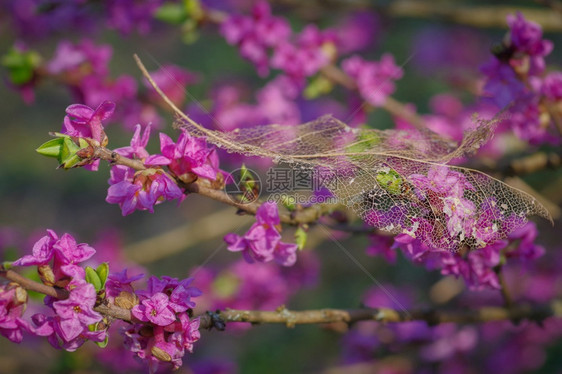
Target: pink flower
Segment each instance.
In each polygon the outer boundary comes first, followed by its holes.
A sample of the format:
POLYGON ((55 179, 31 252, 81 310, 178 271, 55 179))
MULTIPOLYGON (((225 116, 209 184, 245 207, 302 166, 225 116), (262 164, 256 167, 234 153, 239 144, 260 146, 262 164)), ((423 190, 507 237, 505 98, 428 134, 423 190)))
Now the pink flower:
POLYGON ((92 257, 96 253, 95 249, 91 247, 85 243, 77 244, 77 243, 74 237, 67 233, 65 233, 53 246, 58 259, 59 259, 62 264, 74 264, 78 263, 83 262, 92 257))
POLYGON ((147 210, 154 213, 154 205, 159 204, 166 200, 183 199, 185 195, 175 182, 170 179, 162 170, 156 169, 147 169, 141 172, 136 173, 130 168, 115 165, 112 169, 112 176, 109 181, 112 185, 108 189, 106 200, 109 203, 118 204, 121 208, 123 216, 130 214, 136 210, 147 210))
POLYGON ((58 316, 56 325, 55 325, 57 333, 67 342, 69 342, 77 337, 84 332, 88 330, 88 326, 96 323, 102 320, 102 316, 93 310, 96 300, 96 292, 93 285, 84 282, 83 284, 71 290, 70 295, 68 299, 56 301, 52 303, 54 309, 58 316))
POLYGON ((278 263, 284 266, 292 266, 296 261, 297 244, 281 243, 281 236, 275 227, 280 224, 278 212, 276 203, 271 202, 264 202, 256 212, 256 222, 243 237, 233 233, 228 234, 223 238, 228 245, 228 250, 235 252, 241 251, 247 262, 251 263, 255 261, 262 262, 268 262, 274 260, 278 263))
POLYGON ((134 290, 131 283, 140 279, 145 275, 141 274, 138 274, 129 278, 127 274, 127 269, 125 269, 120 272, 109 274, 105 286, 106 293, 106 297, 112 302, 122 291, 133 293, 134 290))
POLYGON ((13 283, 5 285, 0 285, 0 334, 15 343, 20 343, 23 338, 23 332, 30 331, 32 330, 30 325, 26 321, 21 318, 25 310, 27 302, 27 294, 21 286, 20 286, 13 283))
MULTIPOLYGON (((184 100, 187 92, 185 87, 194 83, 198 80, 196 75, 181 67, 174 65, 162 65, 159 70, 151 73, 153 79, 162 90, 176 105, 180 106, 184 100)), ((150 89, 149 94, 152 101, 156 102, 161 100, 160 96, 154 91, 148 81, 144 80, 145 86, 150 89)))
POLYGON ((269 70, 269 66, 268 48, 275 47, 287 40, 291 32, 288 22, 284 19, 272 16, 269 4, 264 0, 256 2, 252 10, 252 16, 233 15, 227 18, 221 25, 221 32, 229 44, 236 44, 240 48, 240 52, 243 57, 251 61, 256 67, 260 76, 264 76, 268 74, 269 70))
POLYGON ((403 70, 395 64, 394 57, 390 54, 384 54, 379 62, 370 62, 363 60, 360 56, 356 55, 342 61, 342 67, 345 72, 353 78, 363 99, 375 106, 381 106, 385 101, 387 96, 391 95, 395 89, 394 80, 400 79, 403 75, 403 70))
POLYGON ((474 188, 471 183, 467 181, 465 175, 459 172, 452 170, 446 166, 438 165, 429 168, 427 175, 419 174, 411 174, 408 179, 421 191, 417 191, 424 199, 427 194, 427 191, 432 191, 438 194, 442 197, 448 196, 455 197, 462 197, 464 193, 465 189, 474 190, 474 188))
POLYGON ((43 237, 33 245, 32 255, 27 255, 15 261, 13 265, 20 266, 42 265, 47 264, 54 258, 57 266, 80 263, 92 257, 95 253, 95 249, 85 243, 77 244, 76 240, 70 234, 66 233, 59 239, 56 233, 52 230, 47 230, 47 235, 43 237))
POLYGON ((115 104, 109 101, 104 101, 95 110, 85 105, 79 104, 74 104, 67 107, 66 112, 67 114, 64 119, 64 123, 61 132, 70 136, 91 138, 103 145, 107 138, 104 132, 102 122, 110 117, 113 113, 115 109, 115 104))
POLYGON ((329 48, 323 48, 329 44, 335 44, 335 36, 329 31, 321 31, 314 25, 312 24, 305 27, 294 42, 285 41, 276 46, 274 54, 271 60, 271 66, 284 71, 287 76, 298 82, 303 82, 305 78, 314 75, 324 66, 330 62, 332 55, 329 48))
POLYGON ((183 313, 179 315, 179 326, 174 326, 174 332, 171 336, 170 339, 177 347, 183 351, 184 349, 192 353, 194 343, 200 339, 200 335, 199 328, 200 322, 199 318, 190 319, 187 314, 183 313))
POLYGON ((542 40, 542 30, 540 25, 534 22, 526 20, 521 12, 517 12, 515 16, 510 14, 506 17, 508 25, 510 29, 510 41, 513 46, 520 50, 528 53, 532 55, 536 54, 545 55, 549 53, 552 49, 552 42, 544 40, 542 40))
POLYGON ((207 148, 205 138, 192 137, 186 130, 182 130, 177 142, 173 142, 171 138, 161 132, 160 137, 160 143, 161 155, 154 155, 147 158, 144 165, 159 166, 166 165, 171 172, 176 176, 180 178, 185 177, 189 179, 189 174, 194 174, 200 177, 215 180, 219 172, 218 164, 219 160, 215 148, 211 149, 207 148))
POLYGON ((72 73, 73 74, 84 74, 84 71, 89 72, 94 75, 101 76, 105 76, 109 74, 108 64, 112 55, 112 47, 109 45, 95 45, 91 40, 85 39, 75 45, 68 41, 61 41, 58 45, 54 56, 47 65, 47 70, 52 74, 72 73), (84 69, 84 65, 88 65, 88 69, 84 69))
POLYGON ((149 125, 146 126, 141 138, 140 133, 142 128, 140 124, 136 124, 134 134, 130 142, 130 146, 115 149, 115 151, 121 155, 129 158, 133 158, 142 160, 149 157, 149 153, 146 151, 145 147, 147 146, 150 136, 151 126, 149 125))
POLYGON ((552 72, 545 76, 542 84, 541 91, 544 96, 550 100, 554 101, 558 101, 562 100, 562 72, 552 72))
POLYGON ((142 301, 140 305, 135 305, 131 311, 134 316, 140 320, 146 322, 151 322, 160 326, 167 326, 176 320, 175 313, 169 306, 169 297, 163 293, 156 293, 149 298, 142 301))
POLYGON ((47 230, 47 235, 43 237, 38 241, 34 245, 32 251, 32 255, 27 255, 15 261, 14 264, 16 266, 22 266, 41 265, 49 263, 54 256, 54 252, 53 248, 54 244, 58 241, 58 237, 56 233, 52 230, 47 230))
POLYGON ((295 101, 298 91, 294 86, 295 83, 288 76, 279 76, 270 82, 257 93, 258 109, 263 118, 267 118, 270 123, 275 123, 285 125, 295 125, 301 122, 300 108, 295 101))

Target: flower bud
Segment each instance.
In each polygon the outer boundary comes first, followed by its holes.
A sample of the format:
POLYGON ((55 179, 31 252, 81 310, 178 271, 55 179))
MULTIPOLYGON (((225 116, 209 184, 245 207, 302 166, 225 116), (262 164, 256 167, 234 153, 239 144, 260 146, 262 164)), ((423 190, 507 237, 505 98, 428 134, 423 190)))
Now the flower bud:
POLYGON ((54 285, 56 281, 54 273, 50 265, 41 265, 37 267, 37 269, 38 273, 41 280, 45 285, 52 286, 54 285))
POLYGON ((56 158, 59 163, 59 167, 66 169, 83 165, 85 159, 78 154, 80 150, 89 147, 88 143, 85 139, 72 137, 59 133, 53 133, 56 138, 45 143, 36 149, 37 152, 45 156, 56 158))
POLYGON ((170 362, 173 360, 172 359, 171 355, 162 349, 156 346, 153 346, 151 350, 152 355, 162 361, 166 362, 170 362))
POLYGON ((138 298, 136 294, 125 291, 121 291, 119 295, 116 297, 114 302, 116 306, 129 310, 131 310, 134 306, 138 304, 139 302, 138 298))
POLYGON ((14 282, 10 282, 5 290, 6 291, 13 291, 13 295, 12 300, 14 306, 18 306, 27 303, 28 299, 28 295, 26 290, 19 284, 14 282))

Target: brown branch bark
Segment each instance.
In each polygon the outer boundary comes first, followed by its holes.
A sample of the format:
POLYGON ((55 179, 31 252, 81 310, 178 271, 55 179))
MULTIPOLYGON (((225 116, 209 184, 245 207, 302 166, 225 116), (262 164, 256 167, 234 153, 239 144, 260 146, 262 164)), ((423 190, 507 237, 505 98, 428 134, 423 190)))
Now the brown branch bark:
MULTIPOLYGON (((508 307, 483 307, 475 309, 443 310, 416 310, 405 312, 387 308, 359 309, 328 309, 297 311, 293 311, 281 308, 275 311, 264 311, 236 310, 228 309, 219 312, 219 316, 226 322, 249 322, 255 324, 275 323, 284 324, 288 327, 293 327, 298 324, 321 324, 342 322, 349 324, 360 321, 372 321, 392 323, 398 323, 414 321, 423 321, 431 325, 443 323, 476 323, 506 320, 516 321, 526 319, 540 321, 549 317, 562 318, 562 300, 554 300, 548 304, 540 305, 519 305, 508 307)), ((212 328, 212 318, 207 315, 201 315, 201 328, 212 328)))
POLYGON ((63 289, 49 286, 32 280, 27 278, 12 270, 7 270, 0 267, 0 277, 3 277, 13 282, 20 284, 23 288, 59 299, 64 299, 68 298, 69 292, 63 289))
MULTIPOLYGON (((9 269, 7 270, 0 267, 0 276, 18 284, 22 286, 23 288, 62 300, 69 298, 69 292, 66 290, 61 288, 49 286, 35 281, 25 277, 13 270, 9 269)), ((127 321, 132 321, 132 317, 130 311, 113 305, 99 305, 94 308, 97 312, 110 317, 127 321)))
MULTIPOLYGON (((247 322, 255 324, 277 323, 284 324, 288 327, 293 327, 298 324, 321 324, 341 322, 349 324, 360 321, 395 322, 424 321, 430 325, 445 323, 477 323, 504 320, 518 321, 524 319, 540 321, 549 317, 562 317, 562 300, 556 299, 547 304, 537 305, 515 305, 503 307, 483 307, 475 309, 443 310, 423 310, 401 311, 389 308, 335 309, 328 309, 293 311, 281 307, 274 311, 260 311, 227 309, 219 312, 219 316, 226 322, 247 322)), ((26 278, 12 270, 1 269, 0 276, 17 283, 27 289, 64 300, 69 295, 68 291, 45 285, 26 278)), ((101 304, 94 308, 97 312, 112 318, 132 322, 136 321, 129 310, 110 304, 101 304)), ((213 324, 212 317, 207 314, 199 315, 201 321, 200 328, 211 328, 213 324)))

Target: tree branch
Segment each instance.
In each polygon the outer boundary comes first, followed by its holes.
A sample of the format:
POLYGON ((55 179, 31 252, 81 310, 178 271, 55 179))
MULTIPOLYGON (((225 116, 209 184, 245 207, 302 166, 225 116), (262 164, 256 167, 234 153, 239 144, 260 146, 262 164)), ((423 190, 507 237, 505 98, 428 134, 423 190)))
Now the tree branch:
POLYGON ((69 294, 67 290, 60 288, 48 286, 44 284, 37 282, 27 278, 12 270, 7 270, 0 266, 0 277, 3 277, 13 282, 20 284, 23 288, 59 299, 64 299, 68 298, 69 294))
POLYGON ((390 2, 375 2, 368 0, 310 0, 306 1, 292 0, 275 0, 275 2, 298 9, 302 9, 301 13, 309 19, 318 19, 322 11, 334 12, 336 10, 371 9, 389 17, 399 18, 434 19, 481 28, 506 28, 505 15, 521 11, 525 17, 539 23, 545 32, 556 32, 562 30, 562 20, 557 13, 562 11, 561 3, 556 0, 534 0, 538 3, 551 7, 555 12, 537 7, 506 5, 484 5, 478 6, 461 4, 457 2, 442 2, 415 0, 397 0, 390 2))
MULTIPOLYGON (((207 180, 201 179, 191 183, 186 184, 176 178, 175 181, 189 193, 195 193, 237 208, 243 212, 255 215, 261 203, 257 201, 248 203, 241 203, 236 201, 229 195, 225 191, 213 188, 207 180)), ((315 205, 288 213, 281 213, 280 218, 281 222, 292 225, 316 222, 321 216, 332 211, 337 206, 329 204, 315 204, 315 205)), ((146 166, 139 160, 130 159, 104 147, 92 145, 93 149, 93 157, 102 159, 114 164, 123 165, 138 170, 145 170, 146 166)))
MULTIPOLYGON (((21 275, 13 270, 0 267, 0 276, 5 278, 20 285, 25 289, 33 291, 62 300, 68 298, 70 293, 66 290, 61 288, 49 286, 32 280, 21 275)), ((132 316, 129 310, 113 305, 99 305, 93 308, 94 310, 102 314, 110 317, 127 321, 133 321, 132 316)))
MULTIPOLYGON (((218 316, 226 322, 247 322, 255 324, 276 323, 284 324, 288 327, 293 327, 298 324, 321 324, 342 322, 348 324, 352 324, 359 321, 391 322, 396 323, 415 321, 424 321, 430 325, 434 325, 442 323, 476 323, 505 320, 517 321, 525 319, 537 321, 541 321, 549 317, 562 318, 562 300, 556 299, 547 304, 537 305, 524 304, 501 307, 483 307, 476 309, 442 310, 438 309, 403 311, 387 308, 335 309, 328 309, 293 311, 281 307, 274 311, 260 311, 227 309, 218 312, 218 316)), ((68 291, 39 283, 24 277, 14 271, 1 268, 0 276, 19 284, 24 288, 60 299, 68 298, 68 291)), ((130 311, 112 304, 105 303, 96 306, 94 310, 105 316, 130 322, 136 322, 130 311)), ((199 316, 201 329, 214 327, 213 317, 206 313, 199 316)))
MULTIPOLYGON (((508 307, 482 307, 477 309, 441 310, 416 310, 405 312, 388 308, 356 309, 328 309, 297 311, 288 310, 282 307, 275 311, 259 311, 227 309, 218 313, 225 322, 249 322, 254 324, 277 323, 284 324, 288 327, 293 327, 298 324, 321 324, 342 322, 348 324, 352 324, 359 321, 370 321, 399 323, 414 321, 423 321, 431 325, 443 323, 476 323, 505 320, 517 321, 525 319, 537 321, 541 321, 549 317, 562 318, 562 300, 554 300, 548 304, 540 305, 520 305, 508 307)), ((205 314, 199 316, 201 320, 200 328, 212 328, 212 318, 205 314)))
POLYGON ((562 30, 562 20, 558 13, 538 8, 503 5, 463 6, 456 4, 445 4, 431 1, 407 0, 390 2, 388 6, 380 7, 380 11, 394 17, 404 17, 437 19, 482 28, 506 28, 506 16, 509 14, 514 14, 519 11, 527 18, 539 23, 545 32, 553 32, 562 30))

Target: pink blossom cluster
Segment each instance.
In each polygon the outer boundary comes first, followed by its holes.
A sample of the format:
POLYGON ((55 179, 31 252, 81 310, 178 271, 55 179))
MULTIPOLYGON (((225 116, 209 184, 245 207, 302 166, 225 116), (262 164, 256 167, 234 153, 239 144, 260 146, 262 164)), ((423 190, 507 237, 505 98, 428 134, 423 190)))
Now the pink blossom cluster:
POLYGON ((9 286, 3 288, 1 297, 3 301, 7 301, 3 306, 1 314, 11 328, 5 334, 10 340, 19 342, 22 338, 22 332, 28 332, 40 336, 46 336, 51 344, 56 348, 62 348, 69 351, 74 351, 88 340, 103 342, 107 336, 107 328, 102 322, 102 316, 93 309, 97 302, 97 295, 94 286, 86 281, 86 274, 84 268, 79 264, 91 258, 95 253, 95 249, 84 243, 78 244, 70 234, 65 233, 60 237, 52 230, 47 230, 47 234, 34 244, 31 255, 27 255, 13 262, 13 266, 36 266, 41 280, 44 284, 61 288, 68 291, 68 298, 60 300, 47 295, 44 300, 45 305, 50 309, 50 313, 37 313, 32 316, 33 326, 20 318, 27 300, 20 300, 16 303, 14 297, 18 296, 17 288, 9 286))
MULTIPOLYGON (((185 193, 178 185, 178 180, 187 183, 193 182, 198 178, 204 178, 211 181, 222 180, 223 175, 219 168, 219 161, 215 148, 207 148, 205 139, 193 137, 185 130, 180 133, 177 143, 165 134, 160 133, 160 154, 150 155, 146 149, 150 136, 151 126, 147 126, 142 133, 141 125, 137 125, 129 146, 115 149, 116 153, 125 157, 143 162, 146 169, 138 170, 122 165, 113 165, 110 172, 109 187, 106 199, 107 203, 118 204, 121 208, 123 215, 127 215, 136 210, 146 210, 153 212, 154 206, 168 200, 178 199, 180 203, 185 197, 185 193), (162 167, 167 166, 167 173, 162 167)), ((102 122, 108 119, 114 112, 115 104, 109 101, 104 101, 95 110, 85 105, 77 104, 72 105, 67 108, 63 126, 62 133, 77 138, 88 138, 104 146, 108 141, 102 122)), ((100 160, 93 160, 90 164, 86 166, 91 170, 97 170, 100 160)))
POLYGON ((0 284, 0 333, 14 342, 22 342, 23 332, 46 337, 53 347, 73 351, 89 340, 105 345, 108 339, 108 320, 93 308, 102 304, 131 310, 132 322, 121 331, 125 338, 125 347, 139 359, 147 364, 153 373, 164 362, 170 363, 175 368, 180 368, 186 350, 191 352, 194 344, 199 338, 199 318, 191 318, 191 312, 195 305, 193 298, 201 295, 201 291, 191 285, 193 278, 181 280, 165 276, 161 278, 150 276, 146 290, 135 289, 131 283, 142 278, 142 274, 129 277, 126 269, 118 273, 102 275, 103 281, 97 285, 86 274, 91 268, 84 268, 82 264, 95 254, 95 249, 84 243, 78 244, 70 234, 65 233, 60 237, 52 230, 47 230, 47 234, 36 242, 30 255, 26 255, 13 262, 11 266, 35 266, 43 284, 68 291, 67 297, 60 299, 45 295, 44 303, 49 311, 42 311, 33 315, 30 323, 22 317, 29 300, 26 292, 18 283, 0 284))
MULTIPOLYGON (((33 89, 46 77, 62 83, 67 87, 75 101, 90 107, 96 107, 107 101, 117 103, 119 107, 111 121, 120 122, 130 129, 139 123, 148 123, 156 127, 162 126, 162 119, 153 104, 159 100, 155 92, 149 91, 148 96, 152 103, 146 100, 141 93, 136 80, 131 76, 124 74, 116 78, 111 78, 108 66, 112 57, 113 51, 111 46, 103 44, 98 45, 89 39, 84 39, 77 43, 64 40, 59 43, 52 59, 35 67, 36 71, 30 80, 24 83, 12 84, 21 94, 27 103, 31 103, 34 99, 33 89), (40 75, 42 79, 35 78, 40 75)), ((169 64, 162 66, 153 73, 154 78, 161 88, 177 105, 181 105, 185 98, 185 86, 197 82, 196 75, 178 66, 169 64)), ((151 91, 149 83, 144 80, 143 85, 151 91)), ((25 53, 25 48, 19 53, 25 53)))
POLYGON ((537 233, 536 226, 520 215, 510 210, 510 198, 491 195, 479 203, 469 198, 476 190, 477 178, 470 183, 465 174, 440 165, 433 165, 425 174, 412 174, 407 177, 413 189, 411 200, 408 204, 395 203, 390 209, 377 209, 377 205, 384 206, 384 201, 373 202, 374 209, 366 214, 365 219, 366 223, 378 227, 397 225, 406 228, 393 239, 372 235, 372 241, 366 252, 372 255, 380 254, 393 263, 396 258, 396 249, 401 249, 405 256, 414 262, 423 264, 430 269, 440 269, 442 274, 462 277, 471 288, 500 288, 497 270, 503 259, 533 260, 543 255, 544 249, 534 243, 537 233), (459 251, 460 242, 473 243, 478 249, 466 252, 459 251))
POLYGON ((281 265, 286 266, 290 266, 294 265, 297 259, 297 244, 285 243, 281 241, 279 212, 277 205, 273 202, 264 202, 258 209, 256 213, 256 221, 244 236, 232 233, 226 235, 224 239, 228 246, 228 250, 234 252, 242 252, 245 260, 250 263, 256 262, 268 262, 274 260, 281 265))
POLYGON ((150 134, 150 127, 145 128, 144 133, 140 136, 141 128, 137 125, 130 147, 121 148, 114 150, 121 155, 143 161, 147 169, 138 171, 124 165, 115 165, 111 170, 110 184, 106 201, 110 203, 117 203, 121 207, 123 215, 127 215, 136 210, 146 210, 153 212, 153 206, 159 204, 164 201, 178 199, 180 203, 186 195, 171 176, 187 184, 199 178, 203 178, 214 181, 223 175, 218 166, 219 161, 215 149, 207 148, 205 139, 190 136, 188 132, 183 129, 176 143, 164 133, 160 134, 161 154, 149 155, 145 148, 148 142, 150 134), (169 172, 165 172, 161 166, 166 166, 169 172))
POLYGON ((493 100, 501 109, 509 105, 511 127, 517 136, 533 144, 548 143, 558 144, 560 140, 559 134, 552 130, 562 117, 561 107, 562 103, 562 75, 558 72, 545 73, 546 64, 545 57, 549 55, 553 49, 553 42, 543 39, 542 30, 539 24, 527 20, 521 13, 507 16, 507 22, 510 30, 501 46, 494 57, 480 68, 486 79, 483 94, 493 100))
POLYGON ((402 78, 403 74, 402 68, 397 66, 392 55, 387 53, 382 56, 380 62, 369 62, 357 55, 350 57, 342 62, 342 68, 354 81, 362 98, 373 106, 382 106, 388 96, 395 91, 395 87, 394 80, 402 78))
POLYGON ((182 366, 182 360, 186 350, 192 352, 194 343, 200 339, 199 318, 190 318, 190 312, 195 306, 195 302, 191 299, 198 296, 202 293, 197 289, 190 286, 192 278, 181 280, 165 276, 159 279, 153 276, 149 278, 146 290, 133 290, 130 284, 135 278, 128 278, 125 271, 110 278, 111 282, 107 286, 107 293, 119 297, 128 295, 134 299, 136 304, 132 307, 131 312, 135 320, 134 324, 123 328, 122 333, 125 338, 125 347, 134 354, 136 358, 146 363, 151 373, 156 372, 159 366, 164 362, 172 365, 175 370, 182 366))
POLYGON ((27 292, 21 286, 16 283, 0 284, 0 334, 15 343, 20 343, 23 339, 23 333, 25 332, 32 331, 32 327, 27 321, 22 318, 26 308, 26 304, 28 300, 27 292))
MULTIPOLYGON (((168 200, 178 199, 181 201, 185 196, 183 192, 174 180, 160 168, 150 168, 145 170, 137 171, 132 168, 122 165, 114 165, 111 169, 109 182, 110 186, 107 193, 106 202, 113 204, 118 204, 121 208, 123 215, 127 215, 136 210, 147 210, 154 213, 154 206, 168 200)), ((146 127, 141 138, 141 128, 138 124, 129 147, 118 148, 115 152, 127 157, 144 160, 148 157, 148 153, 144 148, 148 143, 150 132, 150 126, 146 127)))
MULTIPOLYGON (((426 172, 408 175, 408 182, 411 187, 411 195, 407 202, 395 201, 389 209, 385 209, 385 199, 380 198, 373 202, 373 210, 366 213, 365 222, 376 227, 404 227, 404 233, 399 235, 405 243, 420 240, 429 248, 452 251, 456 250, 465 242, 473 243, 475 247, 485 247, 500 238, 502 234, 511 232, 525 224, 527 218, 510 210, 508 197, 495 196, 492 192, 481 204, 468 197, 476 191, 476 184, 483 182, 474 177, 471 183, 465 174, 443 165, 431 165, 426 172)), ((405 171, 397 169, 401 175, 406 175, 405 171)))
POLYGON ((270 67, 282 70, 297 87, 304 87, 304 79, 315 74, 335 57, 335 43, 337 43, 337 35, 331 30, 320 31, 315 25, 308 25, 298 34, 293 35, 288 21, 280 17, 273 16, 269 5, 266 1, 260 0, 252 7, 252 16, 230 15, 221 25, 221 32, 229 44, 237 45, 242 56, 246 58, 255 64, 259 75, 266 76, 269 72, 270 67))
MULTIPOLYGON (((471 289, 481 290, 486 289, 500 289, 500 284, 497 271, 497 267, 507 260, 511 263, 518 260, 524 263, 528 263, 541 257, 545 252, 543 247, 535 243, 538 232, 535 223, 529 222, 511 232, 506 239, 497 239, 497 234, 491 231, 481 230, 480 237, 485 237, 489 242, 482 248, 465 253, 457 252, 452 252, 435 247, 431 247, 422 241, 407 234, 399 234, 395 238, 383 237, 376 235, 372 235, 370 244, 367 249, 368 255, 381 255, 391 262, 396 262, 396 249, 401 250, 405 257, 415 263, 424 265, 429 269, 440 269, 442 275, 451 275, 462 278, 471 289)), ((485 224, 478 222, 475 227, 490 227, 489 222, 485 224)), ((488 211, 489 214, 495 209, 490 199, 488 211)), ((485 213, 482 216, 481 221, 489 220, 490 216, 485 213)))
MULTIPOLYGON (((285 19, 272 16, 270 6, 264 1, 259 1, 252 7, 252 16, 231 15, 221 25, 221 32, 228 42, 239 47, 241 55, 254 63, 261 77, 267 75, 270 67, 281 70, 284 74, 268 84, 258 95, 258 101, 269 120, 277 123, 292 124, 293 119, 298 121, 298 112, 292 102, 297 99, 307 85, 307 79, 313 77, 325 66, 336 61, 338 52, 346 53, 365 47, 360 40, 350 40, 349 35, 343 32, 351 28, 357 38, 365 34, 352 25, 352 21, 363 22, 364 27, 373 29, 376 20, 368 18, 372 23, 365 24, 364 17, 357 16, 339 31, 329 29, 321 30, 314 24, 306 25, 299 34, 292 34, 289 24, 285 19), (265 93, 270 94, 275 93, 275 99, 262 103, 265 93), (280 113, 296 113, 286 118, 273 115, 276 111, 280 113), (273 89, 277 87, 283 90, 273 89)), ((388 95, 395 91, 395 81, 403 76, 403 70, 396 65, 393 56, 387 53, 377 62, 369 62, 356 55, 342 61, 342 68, 351 78, 353 84, 357 86, 361 98, 375 106, 382 106, 388 95)))
POLYGON ((54 78, 64 81, 76 101, 88 106, 95 107, 107 100, 120 104, 120 108, 116 113, 117 117, 113 120, 121 120, 129 129, 139 122, 145 123, 150 122, 159 125, 161 120, 154 107, 138 100, 138 88, 136 80, 131 76, 124 74, 114 79, 110 76, 108 66, 113 53, 112 47, 108 45, 96 45, 87 38, 76 44, 66 41, 61 41, 58 45, 53 58, 47 62, 45 71, 54 78))
MULTIPOLYGON (((193 104, 189 105, 187 112, 193 119, 209 128, 217 127, 224 131, 230 131, 234 129, 274 123, 286 125, 295 125, 302 122, 302 106, 298 99, 300 93, 288 76, 281 75, 272 80, 254 94, 254 103, 248 103, 247 88, 239 84, 219 84, 210 94, 213 105, 209 112, 202 110, 200 106, 193 104)), ((229 157, 235 158, 235 154, 229 157)))

